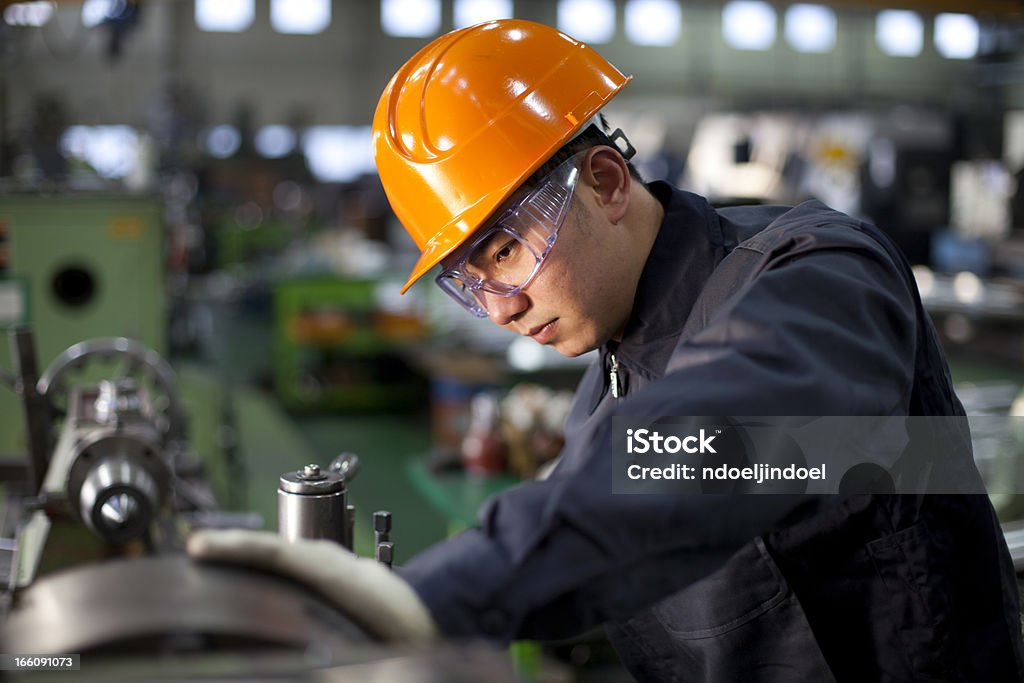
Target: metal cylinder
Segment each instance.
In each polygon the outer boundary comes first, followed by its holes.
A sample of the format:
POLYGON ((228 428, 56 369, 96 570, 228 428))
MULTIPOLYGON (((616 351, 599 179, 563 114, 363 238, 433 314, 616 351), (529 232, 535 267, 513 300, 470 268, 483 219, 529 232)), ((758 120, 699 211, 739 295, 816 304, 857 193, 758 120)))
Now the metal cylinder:
POLYGON ((346 491, 343 477, 334 472, 321 470, 318 465, 312 464, 300 470, 281 474, 278 492, 278 533, 289 542, 299 539, 328 539, 344 545, 347 533, 346 514, 346 491))
POLYGON ((165 507, 169 497, 170 473, 168 466, 159 454, 159 434, 153 425, 142 419, 129 419, 117 428, 77 419, 77 413, 73 411, 56 449, 48 477, 65 492, 70 506, 88 528, 109 543, 125 543, 145 537, 153 522, 165 507))
POLYGON ((124 453, 120 453, 102 458, 90 469, 81 486, 79 498, 79 513, 86 524, 101 537, 110 542, 123 543, 142 536, 152 521, 159 507, 160 498, 156 481, 141 463, 124 453))

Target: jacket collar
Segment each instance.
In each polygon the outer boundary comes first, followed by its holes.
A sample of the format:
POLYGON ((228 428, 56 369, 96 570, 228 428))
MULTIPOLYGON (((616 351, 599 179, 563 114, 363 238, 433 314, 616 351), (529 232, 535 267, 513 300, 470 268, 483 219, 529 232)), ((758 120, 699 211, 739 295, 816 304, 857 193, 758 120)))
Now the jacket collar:
POLYGON ((675 346, 675 339, 680 333, 701 291, 715 268, 725 255, 721 226, 717 214, 703 197, 676 189, 664 182, 656 181, 646 186, 665 209, 664 218, 640 279, 632 312, 621 342, 616 346, 612 343, 606 344, 603 353, 613 349, 617 358, 632 370, 639 370, 651 377, 660 376, 675 346))

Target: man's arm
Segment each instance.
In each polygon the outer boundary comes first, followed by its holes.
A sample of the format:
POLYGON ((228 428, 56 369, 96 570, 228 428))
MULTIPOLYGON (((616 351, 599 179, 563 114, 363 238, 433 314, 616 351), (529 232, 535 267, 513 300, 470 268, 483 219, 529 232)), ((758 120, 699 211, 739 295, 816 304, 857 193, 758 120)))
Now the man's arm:
MULTIPOLYGON (((494 497, 480 514, 481 525, 418 555, 401 572, 425 602, 443 631, 452 636, 484 635, 501 641, 522 637, 564 637, 609 619, 627 615, 706 575, 748 540, 774 527, 800 504, 817 504, 804 496, 760 495, 741 496, 705 495, 646 496, 612 494, 611 420, 589 442, 567 444, 565 455, 580 465, 548 481, 527 484, 494 497)), ((616 413, 635 416, 748 415, 880 415, 904 412, 913 377, 915 312, 912 294, 881 250, 857 247, 782 258, 715 312, 704 330, 676 347, 665 377, 622 401, 616 413)))

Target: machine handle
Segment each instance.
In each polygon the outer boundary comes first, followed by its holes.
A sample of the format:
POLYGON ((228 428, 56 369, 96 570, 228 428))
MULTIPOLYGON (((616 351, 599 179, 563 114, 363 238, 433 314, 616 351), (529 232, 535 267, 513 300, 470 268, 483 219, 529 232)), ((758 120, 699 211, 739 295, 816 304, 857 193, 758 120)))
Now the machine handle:
POLYGON ((330 463, 329 470, 338 474, 345 480, 346 484, 352 481, 356 476, 360 469, 360 459, 356 454, 348 452, 343 452, 334 458, 330 463))

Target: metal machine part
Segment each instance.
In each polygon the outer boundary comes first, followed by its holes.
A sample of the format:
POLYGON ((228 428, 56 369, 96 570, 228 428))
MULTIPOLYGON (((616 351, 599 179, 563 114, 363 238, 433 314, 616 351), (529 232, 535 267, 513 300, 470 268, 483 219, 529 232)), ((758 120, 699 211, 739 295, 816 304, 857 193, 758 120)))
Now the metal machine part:
POLYGON ((138 552, 140 540, 149 552, 179 546, 183 529, 222 521, 213 518, 218 511, 217 502, 185 437, 185 420, 172 369, 156 352, 134 340, 115 338, 92 339, 67 348, 40 376, 35 366, 35 340, 31 329, 25 326, 12 329, 11 342, 17 375, 10 383, 23 400, 28 431, 28 459, 0 471, 5 490, 0 509, 0 583, 10 594, 33 583, 38 575, 73 565, 75 561, 89 561, 138 552), (171 514, 203 512, 202 524, 171 514), (89 539, 79 539, 80 529, 89 539))
POLYGON ((33 381, 33 387, 22 387, 27 399, 30 388, 43 403, 34 410, 26 409, 28 416, 42 412, 51 420, 64 416, 39 492, 44 503, 62 501, 92 531, 109 543, 123 543, 142 537, 168 499, 174 458, 185 438, 185 420, 172 369, 157 353, 137 341, 125 338, 101 338, 84 341, 69 347, 54 360, 38 379, 23 374, 22 382, 33 381), (95 359, 120 364, 116 378, 102 380, 97 384, 68 387, 73 372, 82 370, 95 359))
POLYGON ((87 473, 78 494, 78 511, 85 524, 103 538, 112 542, 124 542, 142 536, 155 515, 161 496, 156 482, 144 466, 140 466, 135 458, 118 455, 103 459, 87 473))
MULTIPOLYGON (((479 641, 439 643, 427 648, 403 647, 381 641, 318 594, 286 578, 233 566, 197 563, 180 554, 155 557, 113 560, 79 567, 43 578, 17 596, 18 607, 0 626, 0 650, 45 655, 81 654, 82 670, 71 675, 72 679, 121 683, 149 680, 235 681, 250 680, 348 682, 415 681, 419 683, 513 683, 523 680, 515 674, 507 652, 479 641)), ((62 671, 45 679, 63 680, 69 675, 62 671)))
POLYGON ((263 573, 238 568, 194 563, 182 554, 157 557, 122 559, 87 565, 43 577, 19 595, 17 607, 0 627, 0 639, 5 651, 42 654, 147 651, 169 653, 178 650, 209 650, 221 647, 295 649, 299 651, 329 651, 344 644, 368 639, 364 632, 318 596, 289 581, 263 573))
POLYGON ((42 494, 52 500, 61 500, 89 529, 109 543, 123 543, 142 537, 168 500, 171 474, 169 464, 162 456, 162 431, 156 423, 146 394, 128 378, 115 381, 104 380, 95 386, 76 387, 69 400, 69 413, 64 422, 42 489, 42 494))
POLYGON ((351 549, 348 528, 345 477, 332 471, 323 472, 317 464, 308 464, 300 471, 287 472, 281 475, 278 491, 278 533, 288 541, 303 539, 329 539, 351 549))
POLYGON ((389 541, 378 544, 375 551, 375 559, 389 569, 392 569, 394 557, 394 547, 392 542, 389 541))
POLYGON ((75 344, 67 349, 50 364, 39 378, 36 387, 38 393, 47 399, 54 413, 59 413, 71 407, 61 405, 61 401, 68 395, 68 382, 72 372, 83 368, 93 360, 115 361, 121 364, 120 373, 116 379, 134 378, 139 386, 149 382, 157 395, 153 402, 154 416, 166 440, 171 441, 184 438, 186 433, 185 413, 177 391, 174 371, 166 361, 156 352, 135 340, 120 337, 91 339, 75 344))
POLYGON ((34 337, 30 329, 23 327, 14 327, 9 332, 16 368, 17 378, 13 383, 16 391, 21 395, 24 408, 28 454, 28 493, 35 494, 39 489, 44 477, 49 456, 51 433, 52 428, 50 411, 44 408, 47 404, 45 396, 37 390, 38 368, 34 337))
POLYGON ((392 516, 390 512, 386 511, 378 511, 373 514, 375 542, 375 557, 377 561, 383 564, 390 569, 392 566, 394 554, 394 545, 390 538, 390 534, 392 526, 392 516))
POLYGON ((355 453, 343 452, 333 459, 326 472, 316 464, 307 465, 303 470, 281 474, 278 492, 278 527, 280 535, 289 541, 301 538, 314 539, 324 538, 335 541, 352 551, 354 547, 355 506, 347 503, 347 486, 360 471, 360 459, 355 453))
MULTIPOLYGON (((329 466, 329 470, 340 474, 346 482, 351 482, 359 472, 361 464, 357 455, 350 452, 343 452, 334 458, 329 466)), ((344 545, 350 550, 354 549, 354 540, 356 507, 352 504, 347 504, 345 514, 346 524, 344 545)))
POLYGON ((355 526, 356 506, 352 504, 348 504, 346 507, 346 528, 345 547, 351 550, 354 550, 355 526))
POLYGON ((356 454, 349 452, 343 452, 334 458, 329 466, 329 470, 342 476, 345 481, 349 482, 353 480, 359 472, 361 465, 360 460, 356 454))

